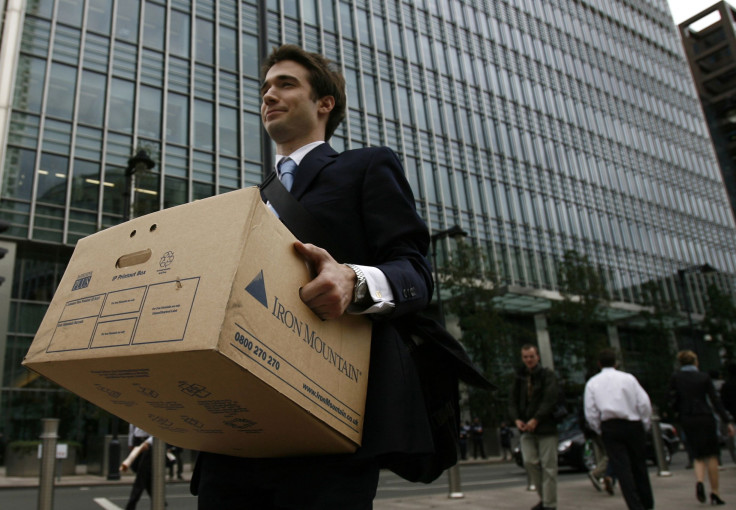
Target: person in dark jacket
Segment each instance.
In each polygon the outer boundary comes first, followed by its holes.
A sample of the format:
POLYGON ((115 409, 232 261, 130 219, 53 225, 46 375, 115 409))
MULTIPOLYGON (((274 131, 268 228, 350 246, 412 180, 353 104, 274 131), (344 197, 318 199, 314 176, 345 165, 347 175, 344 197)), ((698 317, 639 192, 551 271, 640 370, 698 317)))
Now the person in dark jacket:
POLYGON ((556 377, 553 371, 542 367, 539 363, 540 359, 537 347, 527 344, 521 348, 522 365, 517 372, 512 388, 509 403, 509 415, 521 433, 520 442, 523 461, 532 485, 535 486, 541 501, 531 510, 548 510, 556 508, 557 478, 558 465, 557 458, 558 435, 556 422, 552 416, 558 399, 558 389, 556 377))
POLYGON ((262 123, 276 147, 275 169, 283 185, 323 229, 339 242, 340 262, 323 246, 294 242, 294 248, 313 270, 315 278, 297 290, 302 301, 320 318, 331 321, 347 314, 368 314, 372 319, 372 339, 362 444, 354 454, 280 458, 245 458, 200 452, 190 483, 191 492, 198 495, 198 510, 257 509, 319 510, 337 507, 341 510, 366 510, 372 508, 381 469, 433 454, 435 447, 420 380, 408 344, 399 331, 402 321, 427 307, 433 292, 432 272, 426 257, 431 235, 417 212, 414 197, 397 154, 388 148, 368 147, 338 153, 327 142, 343 119, 346 107, 345 81, 337 66, 324 57, 293 45, 285 45, 275 49, 264 62, 260 92, 262 123))
POLYGON ((696 476, 696 497, 701 502, 706 502, 706 497, 703 482, 707 471, 711 490, 710 498, 712 504, 724 504, 719 495, 718 454, 719 450, 714 409, 728 426, 728 434, 733 437, 734 429, 731 416, 722 404, 709 375, 698 370, 698 360, 696 354, 688 349, 678 353, 677 359, 682 367, 671 376, 670 389, 673 410, 678 413, 681 424, 690 443, 694 460, 694 469, 696 476))
MULTIPOLYGON (((730 361, 725 367, 725 380, 720 390, 720 396, 722 404, 731 415, 732 417, 736 417, 736 363, 730 361)), ((736 446, 733 435, 727 438, 727 446, 732 459, 736 464, 736 446)))

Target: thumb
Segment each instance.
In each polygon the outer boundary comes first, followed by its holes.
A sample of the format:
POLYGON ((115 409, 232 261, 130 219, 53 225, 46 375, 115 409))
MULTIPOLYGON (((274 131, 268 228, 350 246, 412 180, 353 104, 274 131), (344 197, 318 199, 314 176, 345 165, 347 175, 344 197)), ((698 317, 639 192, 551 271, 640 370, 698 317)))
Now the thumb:
POLYGON ((331 258, 327 251, 312 244, 306 244, 299 241, 295 241, 294 246, 296 250, 314 270, 318 273, 322 264, 330 260, 331 258))

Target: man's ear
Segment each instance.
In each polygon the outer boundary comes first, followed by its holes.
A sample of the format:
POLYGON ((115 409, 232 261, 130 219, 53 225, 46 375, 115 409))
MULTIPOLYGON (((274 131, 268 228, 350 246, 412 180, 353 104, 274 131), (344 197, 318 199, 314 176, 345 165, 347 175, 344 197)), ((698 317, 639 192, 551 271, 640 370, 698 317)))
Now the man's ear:
POLYGON ((320 113, 327 113, 331 112, 335 105, 335 100, 333 96, 324 96, 318 100, 318 108, 320 113))

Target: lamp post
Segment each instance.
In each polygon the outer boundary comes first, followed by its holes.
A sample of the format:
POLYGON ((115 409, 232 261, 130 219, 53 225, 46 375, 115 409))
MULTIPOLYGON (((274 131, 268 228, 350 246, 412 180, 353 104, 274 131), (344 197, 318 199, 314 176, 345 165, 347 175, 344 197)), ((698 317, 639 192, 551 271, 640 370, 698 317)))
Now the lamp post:
POLYGON ((125 185, 123 197, 124 201, 123 221, 126 222, 131 219, 132 198, 133 192, 133 176, 138 172, 150 170, 155 166, 155 162, 151 158, 147 150, 141 148, 135 155, 128 159, 128 163, 125 172, 125 185))
MULTIPOLYGON (((434 274, 435 285, 437 292, 437 297, 438 311, 440 322, 444 327, 445 319, 442 303, 440 283, 437 265, 437 242, 448 237, 457 239, 468 235, 469 234, 460 227, 456 224, 448 229, 436 232, 431 235, 432 259, 434 274)), ((461 482, 458 464, 456 463, 448 469, 449 487, 448 498, 455 499, 465 498, 461 488, 461 482)))
POLYGON ((682 294, 688 321, 689 328, 690 342, 695 352, 699 359, 701 358, 700 347, 696 337, 690 302, 691 293, 688 290, 686 284, 685 275, 688 274, 698 273, 703 274, 715 272, 717 270, 707 263, 702 265, 693 266, 677 270, 678 279, 680 288, 682 294))
POLYGON ((437 242, 448 237, 457 239, 461 237, 465 237, 469 234, 456 224, 448 229, 436 232, 431 235, 432 253, 432 262, 434 270, 434 277, 437 294, 438 314, 442 325, 445 326, 445 319, 441 295, 440 282, 438 274, 437 261, 437 242))

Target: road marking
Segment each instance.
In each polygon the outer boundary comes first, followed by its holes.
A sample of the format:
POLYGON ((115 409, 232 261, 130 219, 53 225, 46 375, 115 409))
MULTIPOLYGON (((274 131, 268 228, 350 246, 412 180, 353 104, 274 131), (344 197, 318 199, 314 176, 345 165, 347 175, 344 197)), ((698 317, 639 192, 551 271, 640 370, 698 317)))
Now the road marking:
MULTIPOLYGON (((520 480, 519 476, 512 478, 502 478, 490 480, 474 481, 466 481, 461 484, 463 487, 476 486, 490 486, 514 483, 518 483, 520 480)), ((417 484, 413 485, 407 485, 390 487, 386 486, 379 486, 378 493, 399 492, 427 491, 427 488, 432 488, 432 484, 428 485, 420 485, 417 484)), ((440 486, 439 482, 436 486, 440 486)))
POLYGON ((94 498, 94 502, 96 503, 105 510, 124 510, 111 502, 106 498, 94 498))

